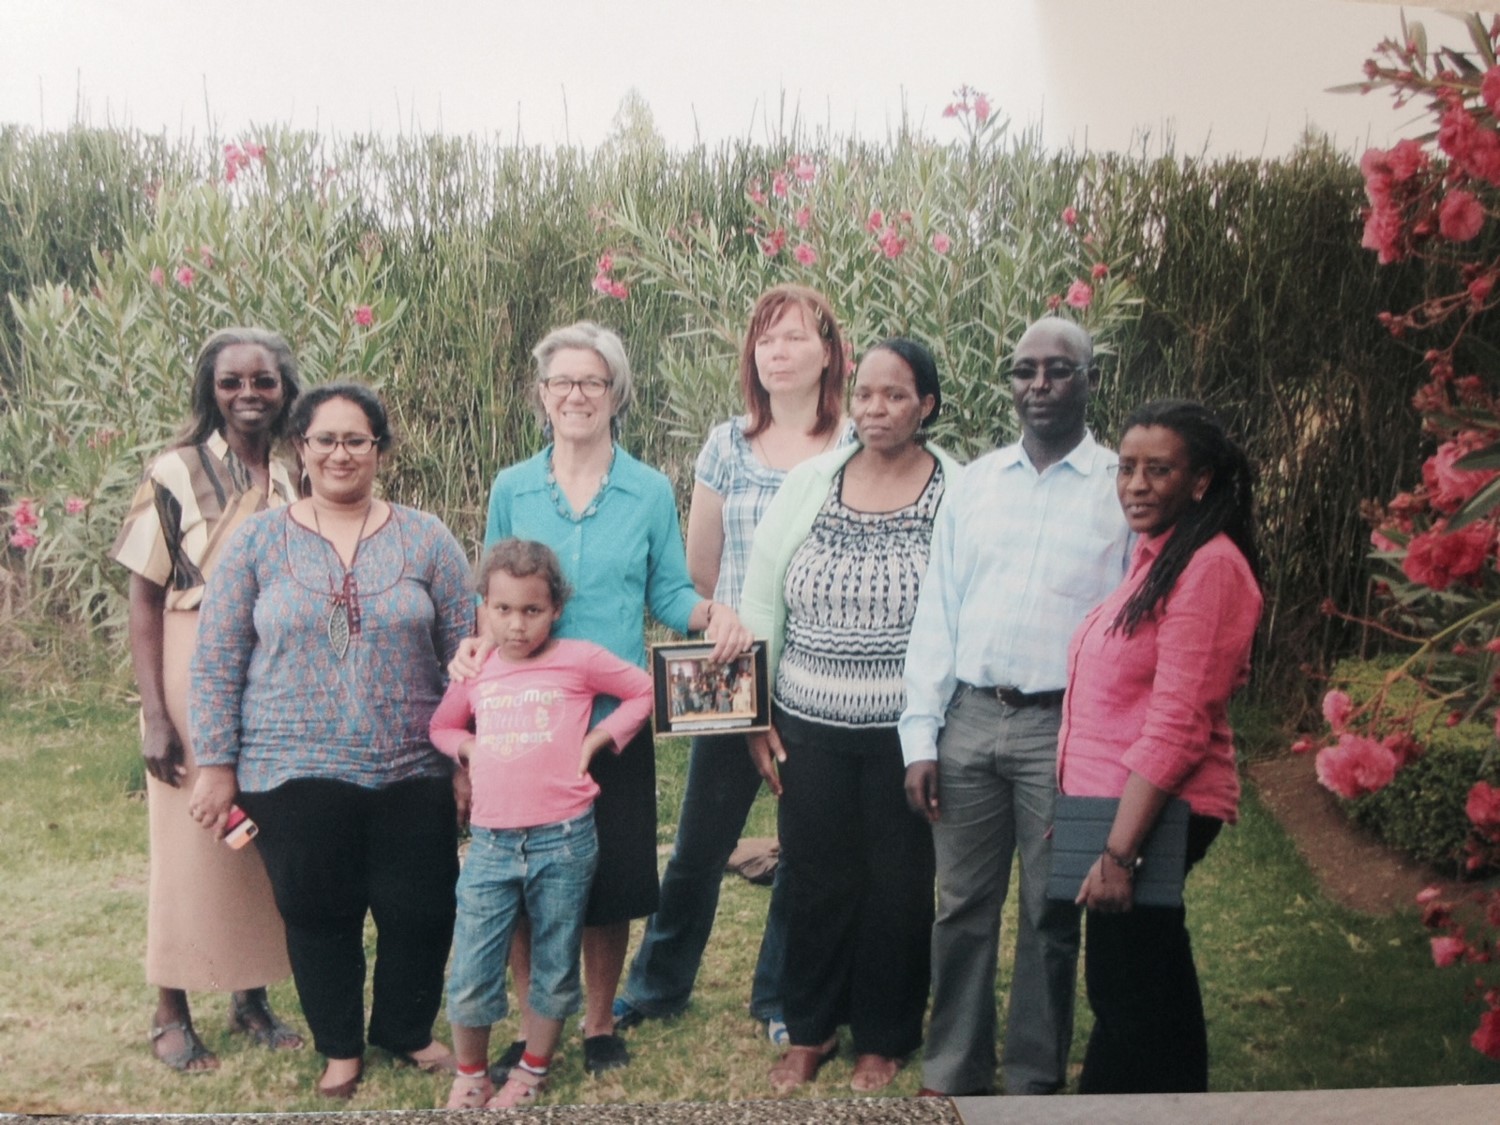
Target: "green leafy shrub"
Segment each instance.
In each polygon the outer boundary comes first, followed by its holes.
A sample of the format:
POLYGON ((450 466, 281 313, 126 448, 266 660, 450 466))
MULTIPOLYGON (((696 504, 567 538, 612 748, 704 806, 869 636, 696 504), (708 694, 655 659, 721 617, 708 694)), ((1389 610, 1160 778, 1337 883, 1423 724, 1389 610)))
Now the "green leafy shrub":
POLYGON ((1466 812, 1467 796, 1477 780, 1500 782, 1500 763, 1486 760, 1494 744, 1494 731, 1487 724, 1471 721, 1448 722, 1449 711, 1433 707, 1422 688, 1412 680, 1390 677, 1402 664, 1393 656, 1364 661, 1348 660, 1339 663, 1333 676, 1349 697, 1353 712, 1378 704, 1387 715, 1409 714, 1425 707, 1425 718, 1419 729, 1406 728, 1420 748, 1382 789, 1344 801, 1351 818, 1390 846, 1418 860, 1464 874, 1474 828, 1466 812))

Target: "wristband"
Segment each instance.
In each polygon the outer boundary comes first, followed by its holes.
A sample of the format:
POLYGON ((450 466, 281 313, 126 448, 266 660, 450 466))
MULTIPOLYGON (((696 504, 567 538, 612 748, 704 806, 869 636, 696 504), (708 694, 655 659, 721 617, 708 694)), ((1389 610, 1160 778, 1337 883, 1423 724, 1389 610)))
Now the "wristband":
POLYGON ((1138 855, 1132 859, 1128 859, 1117 854, 1106 844, 1103 854, 1132 879, 1144 864, 1143 858, 1138 855))

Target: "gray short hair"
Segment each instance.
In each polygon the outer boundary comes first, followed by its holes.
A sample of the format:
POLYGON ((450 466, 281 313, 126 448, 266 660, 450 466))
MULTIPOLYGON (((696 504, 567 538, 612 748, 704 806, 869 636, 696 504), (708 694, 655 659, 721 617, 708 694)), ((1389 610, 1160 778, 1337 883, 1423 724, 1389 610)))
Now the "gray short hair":
POLYGON ((547 378, 551 362, 559 351, 572 349, 593 351, 602 359, 610 376, 613 407, 611 412, 612 428, 617 434, 620 423, 627 411, 632 397, 632 374, 623 343, 617 334, 591 321, 581 321, 552 330, 533 349, 537 378, 533 402, 540 420, 545 423, 546 415, 541 402, 541 382, 547 378))

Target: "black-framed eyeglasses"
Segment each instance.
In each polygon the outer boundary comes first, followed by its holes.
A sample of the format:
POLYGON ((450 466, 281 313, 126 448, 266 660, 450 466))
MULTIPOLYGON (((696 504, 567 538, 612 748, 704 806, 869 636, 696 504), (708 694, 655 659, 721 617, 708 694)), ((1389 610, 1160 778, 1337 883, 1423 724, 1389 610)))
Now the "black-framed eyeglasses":
POLYGON ((370 454, 378 445, 377 439, 366 435, 348 435, 341 438, 331 433, 308 434, 303 440, 304 444, 316 453, 324 455, 331 454, 341 445, 351 456, 358 457, 370 454))
POLYGON ((1077 374, 1089 370, 1091 364, 1083 363, 1074 363, 1062 360, 1050 360, 1040 365, 1026 360, 1015 364, 1007 371, 1009 376, 1014 382, 1029 383, 1035 380, 1039 372, 1048 383, 1059 383, 1067 381, 1077 374))
POLYGON ((244 390, 247 384, 255 390, 261 392, 271 392, 281 387, 281 379, 279 375, 261 374, 245 378, 230 376, 216 377, 215 384, 218 390, 227 393, 232 393, 244 390))
POLYGON ((574 378, 566 376, 551 376, 540 381, 548 393, 559 399, 567 397, 575 387, 581 390, 585 397, 591 399, 600 398, 610 390, 613 381, 596 377, 574 378))

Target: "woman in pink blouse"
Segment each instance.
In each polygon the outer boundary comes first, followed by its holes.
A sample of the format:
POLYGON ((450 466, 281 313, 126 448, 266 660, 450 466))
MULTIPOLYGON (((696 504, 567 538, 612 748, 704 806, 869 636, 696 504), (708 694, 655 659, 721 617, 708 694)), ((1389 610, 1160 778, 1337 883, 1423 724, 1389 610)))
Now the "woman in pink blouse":
POLYGON ((1133 879, 1142 843, 1170 797, 1189 803, 1188 867, 1201 858, 1224 824, 1236 820, 1239 787, 1227 707, 1230 695, 1247 680, 1250 653, 1262 606, 1252 509, 1253 469, 1214 415, 1198 403, 1162 399, 1139 408, 1127 419, 1119 450, 1118 494, 1128 524, 1138 538, 1128 576, 1120 587, 1087 617, 1072 639, 1058 765, 1062 794, 1121 798, 1105 849, 1084 880, 1077 901, 1087 908, 1086 985, 1095 1020, 1079 1085, 1082 1093, 1189 1092, 1207 1090, 1207 1043, 1202 1004, 1183 908, 1133 908, 1133 879))

